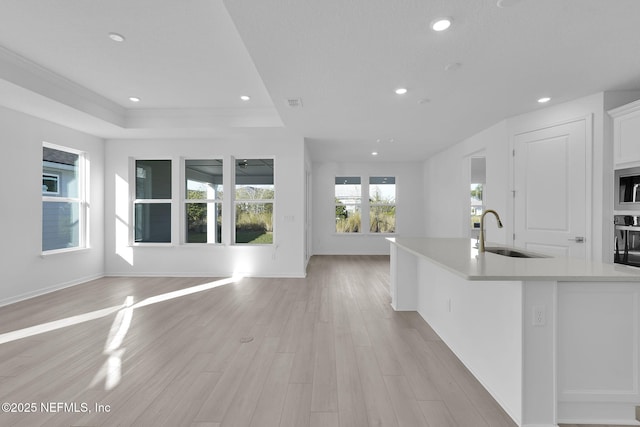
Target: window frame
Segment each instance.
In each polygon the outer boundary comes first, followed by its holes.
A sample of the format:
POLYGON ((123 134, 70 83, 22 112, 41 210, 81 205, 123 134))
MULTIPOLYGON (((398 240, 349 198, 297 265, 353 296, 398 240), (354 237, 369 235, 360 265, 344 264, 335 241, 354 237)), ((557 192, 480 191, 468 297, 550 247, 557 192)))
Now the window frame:
POLYGON ((190 246, 199 245, 224 245, 225 241, 224 237, 225 217, 224 195, 225 191, 225 166, 226 162, 223 156, 202 156, 198 157, 187 157, 181 158, 181 175, 180 179, 181 183, 181 197, 180 226, 182 231, 181 236, 181 244, 190 246), (187 176, 187 162, 191 160, 200 160, 204 161, 209 160, 221 162, 222 170, 221 176, 222 180, 223 193, 222 198, 218 197, 214 199, 188 199, 187 176), (212 203, 218 205, 220 210, 221 219, 220 242, 188 242, 188 222, 186 217, 187 213, 187 204, 199 203, 206 204, 212 203))
MULTIPOLYGON (((41 208, 41 253, 43 256, 61 253, 75 252, 85 250, 89 248, 89 193, 88 188, 89 188, 88 160, 88 156, 87 152, 69 147, 42 141, 42 147, 77 155, 78 159, 77 173, 76 177, 78 181, 77 197, 67 197, 53 196, 50 194, 60 194, 60 177, 58 174, 58 191, 54 193, 52 192, 42 192, 42 203, 41 207, 44 208, 44 203, 78 203, 78 245, 73 247, 45 250, 43 249, 44 237, 44 225, 43 227, 44 215, 41 208)), ((41 161, 44 168, 44 160, 41 153, 41 161)), ((42 172, 42 175, 55 175, 42 172)))
POLYGON ((367 234, 363 232, 364 226, 364 207, 363 209, 365 186, 363 183, 363 177, 359 175, 345 175, 335 176, 334 179, 333 193, 334 197, 334 212, 340 206, 344 207, 348 211, 348 207, 353 207, 355 212, 360 212, 360 220, 359 229, 356 231, 347 231, 339 232, 337 229, 337 215, 334 220, 334 233, 337 235, 356 235, 367 234), (351 183, 350 185, 360 185, 360 196, 358 202, 346 203, 338 203, 336 192, 336 186, 341 185, 347 185, 347 181, 342 184, 337 184, 338 178, 345 179, 358 179, 359 183, 351 183))
POLYGON ((333 236, 392 236, 397 234, 397 204, 398 194, 397 192, 398 178, 396 174, 354 174, 346 173, 333 176, 333 191, 334 207, 333 212, 335 218, 335 208, 338 206, 345 206, 345 204, 339 205, 335 200, 335 187, 340 184, 335 183, 338 178, 359 178, 361 188, 360 203, 347 204, 350 206, 358 206, 361 214, 360 229, 358 232, 338 232, 336 228, 336 222, 334 217, 333 226, 333 236), (394 232, 373 232, 370 230, 371 224, 371 220, 370 216, 371 208, 377 206, 393 206, 396 208, 394 232), (371 203, 370 198, 370 185, 371 178, 379 178, 382 177, 394 178, 395 192, 395 202, 392 204, 386 203, 371 203))
POLYGON ((276 160, 274 156, 250 156, 236 157, 232 156, 231 176, 231 193, 230 197, 232 209, 231 218, 231 233, 232 245, 243 246, 272 246, 276 244, 276 223, 275 225, 276 213, 277 186, 276 177, 276 160), (271 160, 273 169, 273 199, 237 199, 236 195, 237 189, 237 170, 238 163, 244 160, 271 160), (272 241, 268 243, 237 242, 237 220, 236 213, 238 204, 246 204, 272 204, 271 226, 272 228, 272 241))
MULTIPOLYGON (((397 212, 397 179, 395 175, 387 175, 379 174, 381 175, 368 176, 368 196, 367 200, 369 205, 368 209, 369 211, 369 222, 367 230, 369 230, 368 232, 373 235, 392 235, 396 234, 397 224, 396 226, 397 212), (396 209, 396 213, 394 213, 394 232, 375 232, 371 231, 371 215, 370 213, 373 207, 393 207, 396 209), (371 202, 371 192, 370 190, 372 185, 379 185, 377 184, 372 184, 371 181, 374 178, 393 178, 394 192, 394 203, 375 203, 371 202)), ((381 184, 384 185, 390 185, 388 184, 381 184)))
POLYGON ((131 158, 130 173, 132 185, 130 185, 131 193, 130 213, 131 223, 129 239, 131 246, 149 247, 150 246, 172 246, 174 242, 173 224, 174 222, 174 200, 175 196, 174 185, 174 159, 170 157, 154 156, 150 157, 141 157, 131 158), (140 242, 135 240, 136 236, 136 205, 141 205, 144 204, 169 204, 171 216, 169 223, 170 238, 170 242, 140 242), (137 161, 170 161, 170 184, 171 198, 167 199, 137 199, 137 161))

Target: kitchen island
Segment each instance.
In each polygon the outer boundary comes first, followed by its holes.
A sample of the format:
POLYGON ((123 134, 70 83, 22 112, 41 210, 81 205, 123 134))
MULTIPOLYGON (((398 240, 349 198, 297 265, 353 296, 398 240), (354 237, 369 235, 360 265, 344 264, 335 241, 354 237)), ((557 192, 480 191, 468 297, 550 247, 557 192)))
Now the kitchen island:
POLYGON ((635 426, 635 406, 640 404, 640 311, 640 270, 629 267, 563 257, 513 258, 488 252, 479 253, 470 239, 406 238, 391 238, 391 293, 393 309, 400 311, 417 311, 430 325, 519 426, 555 426, 559 423, 626 424, 635 426))

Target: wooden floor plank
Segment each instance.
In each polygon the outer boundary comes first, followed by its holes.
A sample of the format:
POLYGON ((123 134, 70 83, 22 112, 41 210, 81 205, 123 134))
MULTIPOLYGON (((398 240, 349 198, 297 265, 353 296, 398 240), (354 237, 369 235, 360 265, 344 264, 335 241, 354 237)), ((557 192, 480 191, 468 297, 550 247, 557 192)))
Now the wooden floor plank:
POLYGON ((365 347, 356 347, 355 349, 358 368, 360 376, 369 425, 374 426, 382 426, 395 427, 398 425, 392 403, 382 375, 377 363, 375 356, 369 348, 365 347))
POLYGON ((315 334, 316 338, 315 352, 314 371, 312 386, 312 399, 311 410, 314 412, 338 412, 335 344, 333 332, 333 327, 331 323, 319 321, 315 323, 316 330, 315 334))
MULTIPOLYGON (((426 421, 423 415, 418 402, 414 397, 406 377, 399 375, 395 376, 385 376, 383 377, 393 405, 398 423, 399 427, 429 426, 426 421)), ((438 426, 431 426, 429 427, 440 427, 438 426)))
POLYGON ((251 427, 265 427, 269 426, 278 427, 280 423, 288 388, 290 374, 293 363, 293 353, 277 353, 269 370, 268 376, 261 393, 251 420, 251 427))
POLYGON ((309 427, 311 411, 311 406, 312 390, 311 383, 289 383, 281 417, 280 427, 309 427))

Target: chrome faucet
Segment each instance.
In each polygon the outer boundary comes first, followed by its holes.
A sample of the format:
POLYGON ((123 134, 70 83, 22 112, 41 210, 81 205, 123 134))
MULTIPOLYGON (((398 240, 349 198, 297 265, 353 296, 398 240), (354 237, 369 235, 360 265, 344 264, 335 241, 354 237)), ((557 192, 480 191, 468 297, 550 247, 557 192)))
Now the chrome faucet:
POLYGON ((483 212, 481 216, 480 223, 479 246, 478 252, 485 252, 485 246, 484 223, 484 218, 486 214, 491 213, 496 217, 497 223, 499 228, 503 228, 503 225, 498 214, 495 210, 489 209, 483 212))

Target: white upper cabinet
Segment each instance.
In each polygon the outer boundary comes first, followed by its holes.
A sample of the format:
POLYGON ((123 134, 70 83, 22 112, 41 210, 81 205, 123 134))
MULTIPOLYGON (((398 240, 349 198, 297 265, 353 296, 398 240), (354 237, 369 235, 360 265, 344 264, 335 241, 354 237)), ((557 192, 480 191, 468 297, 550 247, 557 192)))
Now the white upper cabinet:
POLYGON ((616 169, 629 167, 640 166, 640 100, 634 102, 609 111, 609 113, 613 119, 614 165, 616 169))

